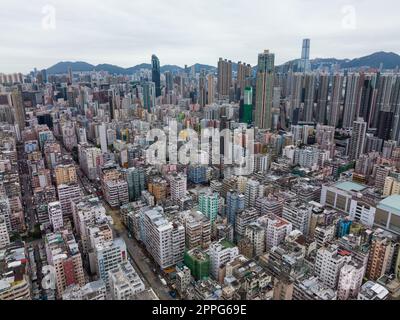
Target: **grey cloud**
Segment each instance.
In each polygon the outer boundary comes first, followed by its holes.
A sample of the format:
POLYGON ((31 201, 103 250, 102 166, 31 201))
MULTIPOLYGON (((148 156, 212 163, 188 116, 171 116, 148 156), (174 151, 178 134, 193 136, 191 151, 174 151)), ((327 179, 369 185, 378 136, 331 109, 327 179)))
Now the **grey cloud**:
POLYGON ((259 53, 265 48, 275 52, 277 64, 300 56, 301 38, 311 37, 311 56, 349 58, 364 55, 380 50, 400 52, 400 45, 397 40, 400 22, 397 16, 400 6, 396 0, 381 0, 378 7, 375 0, 335 0, 331 1, 309 0, 287 0, 283 1, 259 0, 131 0, 106 1, 102 0, 64 0, 52 1, 40 0, 26 1, 18 0, 10 1, 0 0, 1 7, 0 22, 0 34, 0 72, 27 72, 34 67, 44 68, 62 60, 82 60, 91 63, 109 63, 126 67, 149 61, 152 53, 156 53, 163 64, 189 65, 198 62, 216 65, 219 56, 255 64, 259 53), (53 5, 56 10, 56 30, 44 30, 41 25, 43 17, 42 8, 46 5, 53 5), (355 7, 356 29, 348 29, 341 27, 344 16, 342 11, 345 6, 355 7))

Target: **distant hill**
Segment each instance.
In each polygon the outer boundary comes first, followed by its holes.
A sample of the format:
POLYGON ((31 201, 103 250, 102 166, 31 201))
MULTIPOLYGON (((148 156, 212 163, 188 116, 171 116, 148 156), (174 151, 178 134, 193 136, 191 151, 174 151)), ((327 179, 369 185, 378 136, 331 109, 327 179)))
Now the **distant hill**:
MULTIPOLYGON (((375 68, 379 68, 382 63, 384 69, 395 69, 398 65, 400 68, 400 57, 398 54, 391 52, 377 52, 363 57, 352 59, 316 58, 311 60, 311 66, 313 70, 326 67, 331 67, 335 65, 342 69, 348 69, 366 67, 375 68)), ((109 64, 100 64, 96 66, 82 61, 74 62, 64 61, 66 62, 60 62, 47 69, 47 74, 67 74, 69 66, 75 72, 102 71, 106 71, 112 74, 118 74, 127 75, 132 74, 142 69, 151 69, 151 64, 143 63, 129 68, 125 68, 109 64)), ((194 66, 196 73, 200 73, 202 69, 207 73, 212 72, 216 72, 217 68, 209 65, 196 63, 194 66)), ((174 65, 165 65, 160 68, 162 73, 169 71, 173 73, 183 72, 184 68, 174 65)), ((276 67, 279 69, 290 66, 295 66, 300 59, 296 59, 287 62, 283 65, 276 67)), ((237 72, 237 64, 233 63, 232 68, 233 72, 237 72)), ((253 66, 253 71, 256 72, 257 66, 253 66)), ((189 71, 193 67, 188 67, 189 71)))
MULTIPOLYGON (((207 73, 208 72, 213 72, 217 70, 218 69, 214 66, 210 66, 210 65, 196 63, 195 65, 194 63, 195 71, 196 73, 200 73, 202 69, 203 70, 207 73)), ((188 68, 190 69, 192 66, 188 68)))
POLYGON ((164 65, 163 67, 162 65, 160 69, 161 73, 165 73, 167 71, 174 73, 178 73, 184 71, 184 69, 178 66, 174 65, 164 65))
POLYGON ((400 67, 400 57, 398 54, 391 52, 384 52, 380 51, 382 52, 377 52, 370 55, 354 59, 351 60, 340 65, 343 68, 357 68, 364 67, 379 68, 382 62, 383 69, 395 69, 397 66, 400 67))
POLYGON ((71 67, 72 71, 78 72, 82 72, 93 71, 95 68, 95 66, 91 64, 84 62, 79 61, 77 62, 71 62, 67 61, 65 62, 60 62, 51 67, 47 69, 47 73, 50 74, 63 74, 68 73, 68 68, 71 67))
MULTIPOLYGON (((310 60, 311 66, 313 70, 325 67, 331 67, 337 64, 340 69, 346 69, 369 68, 379 68, 382 62, 383 69, 395 69, 398 65, 400 68, 400 56, 392 52, 376 52, 376 53, 358 58, 352 59, 321 58, 318 58, 310 60)), ((279 67, 282 68, 282 67, 291 65, 293 66, 297 65, 299 59, 295 59, 287 62, 279 67)))
MULTIPOLYGON (((67 61, 63 62, 60 62, 54 65, 47 69, 47 74, 67 74, 70 66, 73 72, 103 71, 105 71, 111 74, 119 74, 123 75, 132 74, 142 69, 151 69, 151 64, 144 63, 132 67, 126 68, 121 67, 114 65, 108 64, 104 64, 94 65, 84 62, 74 62, 67 61)), ((165 65, 160 68, 161 73, 168 71, 175 73, 183 72, 184 68, 174 65, 165 65)), ((200 64, 195 64, 195 69, 197 73, 203 69, 207 72, 216 70, 216 68, 212 66, 200 64)))

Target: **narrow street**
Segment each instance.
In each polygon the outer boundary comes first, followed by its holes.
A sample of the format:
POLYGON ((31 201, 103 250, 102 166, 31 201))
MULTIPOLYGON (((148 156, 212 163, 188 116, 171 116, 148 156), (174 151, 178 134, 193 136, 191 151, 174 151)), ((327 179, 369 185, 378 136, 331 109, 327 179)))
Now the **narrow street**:
POLYGON ((32 187, 30 179, 29 171, 26 160, 23 145, 17 145, 18 163, 18 167, 21 187, 22 199, 23 203, 22 203, 24 210, 25 214, 25 218, 28 226, 28 230, 33 231, 34 227, 37 222, 37 218, 33 203, 33 198, 32 187))

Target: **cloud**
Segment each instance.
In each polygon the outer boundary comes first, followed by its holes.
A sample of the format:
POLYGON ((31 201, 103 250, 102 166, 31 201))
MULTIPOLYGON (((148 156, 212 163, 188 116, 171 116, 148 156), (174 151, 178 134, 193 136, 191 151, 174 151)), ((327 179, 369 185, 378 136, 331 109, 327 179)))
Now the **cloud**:
POLYGON ((144 62, 149 62, 152 53, 156 53, 163 64, 190 65, 197 62, 215 65, 219 57, 256 64, 258 52, 269 49, 276 54, 276 62, 281 63, 300 56, 302 38, 311 37, 311 57, 324 57, 351 58, 382 50, 400 52, 400 45, 396 39, 400 25, 397 15, 400 5, 396 0, 381 0, 378 7, 375 0, 333 0, 329 1, 311 0, 288 0, 282 1, 256 0, 115 0, 111 2, 103 0, 60 0, 51 2, 44 0, 23 1, 19 0, 9 1, 1 0, 0 35, 0 72, 27 72, 34 67, 41 69, 63 60, 80 60, 95 64, 109 63, 127 67, 144 62), (49 12, 42 11, 45 6, 55 9, 55 28, 43 28, 43 20, 49 12), (354 27, 348 29, 349 18, 354 27))

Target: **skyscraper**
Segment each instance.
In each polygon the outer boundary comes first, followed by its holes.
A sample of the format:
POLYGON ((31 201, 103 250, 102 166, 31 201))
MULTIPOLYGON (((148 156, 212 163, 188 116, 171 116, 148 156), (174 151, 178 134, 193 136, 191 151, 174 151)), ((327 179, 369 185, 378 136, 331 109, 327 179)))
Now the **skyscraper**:
POLYGON ((258 54, 258 67, 256 85, 256 114, 255 118, 256 122, 256 126, 261 129, 271 129, 271 113, 273 97, 274 79, 274 54, 269 52, 269 50, 265 50, 264 53, 258 54))
POLYGON ((244 95, 243 104, 241 107, 240 112, 240 122, 243 123, 251 124, 253 120, 253 103, 252 105, 253 98, 253 91, 252 87, 246 87, 244 91, 244 95))
POLYGON ((68 76, 69 82, 71 85, 73 81, 73 77, 72 68, 70 67, 68 67, 68 76))
POLYGON ((208 104, 212 104, 214 101, 215 91, 214 76, 213 74, 209 74, 207 77, 208 100, 207 102, 208 104))
POLYGON ((250 85, 249 80, 250 79, 252 70, 250 64, 249 64, 238 62, 237 69, 237 86, 239 91, 240 89, 240 97, 244 97, 244 92, 246 87, 250 85))
POLYGON ((329 75, 324 73, 319 75, 318 83, 317 96, 317 110, 316 119, 317 123, 324 124, 326 124, 327 116, 328 93, 329 89, 329 75))
POLYGON ((228 98, 229 96, 230 90, 232 83, 232 62, 229 60, 220 58, 218 62, 218 78, 217 89, 219 98, 228 98))
POLYGON ((358 118, 358 120, 354 121, 353 124, 353 129, 350 144, 350 148, 349 155, 351 160, 357 160, 361 154, 362 154, 364 149, 367 124, 363 119, 364 118, 358 118))
POLYGON ((378 83, 377 102, 376 109, 378 112, 378 116, 375 128, 378 128, 377 135, 378 137, 384 140, 389 140, 392 127, 393 119, 393 110, 392 98, 395 96, 396 92, 394 92, 395 76, 391 75, 387 75, 383 76, 380 76, 378 83))
POLYGON ((341 102, 342 96, 343 76, 339 74, 335 74, 333 77, 333 81, 332 88, 330 103, 329 102, 330 108, 330 116, 328 120, 328 125, 336 127, 338 125, 339 119, 340 104, 341 102))
POLYGON ((151 112, 151 110, 155 107, 156 87, 154 82, 145 82, 143 85, 143 107, 148 110, 147 111, 151 112))
POLYGON ((15 90, 15 91, 11 93, 11 103, 12 105, 15 109, 15 121, 17 125, 18 123, 19 131, 22 132, 24 130, 25 126, 25 110, 23 101, 22 94, 19 90, 15 90))
POLYGON ((198 209, 206 216, 210 219, 211 224, 213 224, 217 217, 218 211, 219 201, 219 197, 218 193, 205 192, 201 192, 199 196, 198 201, 198 209))
POLYGON ((296 125, 300 119, 299 118, 299 113, 301 101, 302 93, 302 89, 303 75, 299 73, 293 74, 291 72, 289 79, 291 80, 289 81, 290 87, 290 104, 288 114, 289 114, 289 118, 292 124, 296 125))
POLYGON ((130 201, 135 201, 139 199, 143 190, 145 190, 145 173, 143 168, 137 167, 139 168, 133 167, 131 167, 125 171, 125 178, 128 184, 129 200, 130 201))
POLYGON ((202 108, 203 107, 206 105, 207 94, 206 87, 206 82, 205 73, 203 69, 200 74, 199 81, 199 87, 198 102, 202 108))
POLYGON ((304 101, 303 118, 302 116, 303 121, 310 122, 313 120, 314 97, 315 95, 315 75, 313 74, 306 74, 304 78, 304 101))
POLYGON ((398 76, 397 75, 391 99, 392 111, 394 114, 393 124, 392 129, 392 139, 396 141, 400 141, 400 77, 398 76))
POLYGON ((376 100, 376 92, 375 88, 376 84, 376 75, 363 75, 362 83, 360 83, 361 89, 361 94, 359 116, 364 118, 364 119, 368 124, 368 128, 371 128, 370 124, 372 116, 371 116, 374 104, 376 100))
POLYGON ((307 72, 311 71, 311 67, 309 59, 310 57, 310 39, 303 39, 302 50, 301 58, 300 63, 300 68, 299 68, 301 72, 307 72))
POLYGON ((153 54, 152 57, 152 81, 154 82, 155 86, 155 96, 157 97, 161 96, 161 89, 160 70, 160 62, 156 55, 153 54))
POLYGON ((165 71, 166 88, 166 94, 167 94, 173 91, 173 77, 171 72, 169 71, 167 71, 166 73, 165 71))
POLYGON ((360 74, 357 73, 353 74, 349 74, 346 78, 346 89, 343 119, 342 128, 351 128, 354 120, 358 115, 359 111, 358 109, 361 96, 360 78, 360 74))

